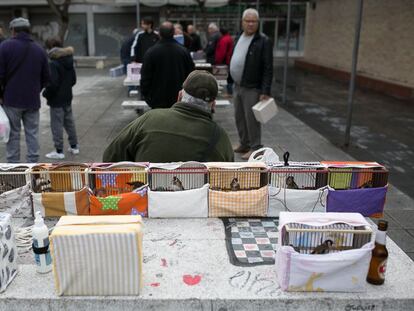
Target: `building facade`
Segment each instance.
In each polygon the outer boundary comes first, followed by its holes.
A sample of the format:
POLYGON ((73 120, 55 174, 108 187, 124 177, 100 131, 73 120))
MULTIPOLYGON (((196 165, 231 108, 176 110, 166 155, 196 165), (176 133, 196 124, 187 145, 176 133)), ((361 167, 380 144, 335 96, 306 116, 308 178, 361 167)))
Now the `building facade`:
MULTIPOLYGON (((73 0, 69 10, 70 14, 70 21, 66 44, 74 45, 76 55, 87 56, 118 56, 119 50, 123 40, 131 33, 136 26, 136 6, 115 1, 110 6, 111 0, 102 1, 103 4, 88 4, 87 1, 73 0)), ((152 17, 157 28, 162 21, 168 20, 181 23, 185 27, 190 23, 196 25, 204 43, 206 40, 206 31, 208 23, 215 22, 220 27, 228 29, 232 35, 236 35, 240 29, 241 14, 243 10, 249 7, 255 7, 255 1, 233 1, 226 6, 215 8, 207 8, 202 12, 198 6, 179 6, 167 5, 159 7, 148 7, 144 5, 140 5, 140 17, 152 17)), ((56 17, 48 6, 45 0, 22 1, 18 0, 0 0, 0 24, 7 28, 9 21, 15 16, 24 16, 30 19, 34 36, 40 41, 44 41, 47 37, 58 34, 59 27, 56 17)), ((285 47, 285 40, 287 5, 282 2, 262 1, 259 7, 260 17, 260 29, 271 38, 274 46, 274 54, 282 57, 285 47)), ((305 28, 306 6, 303 2, 293 2, 292 8, 291 35, 290 44, 291 56, 303 56, 305 28)))
MULTIPOLYGON (((414 96, 414 0, 364 0, 358 64, 358 84, 398 97, 412 100, 414 96)), ((307 11, 304 56, 303 60, 296 62, 299 66, 345 80, 349 79, 349 74, 351 67, 355 30, 355 24, 358 0, 315 0, 310 3, 307 11)))

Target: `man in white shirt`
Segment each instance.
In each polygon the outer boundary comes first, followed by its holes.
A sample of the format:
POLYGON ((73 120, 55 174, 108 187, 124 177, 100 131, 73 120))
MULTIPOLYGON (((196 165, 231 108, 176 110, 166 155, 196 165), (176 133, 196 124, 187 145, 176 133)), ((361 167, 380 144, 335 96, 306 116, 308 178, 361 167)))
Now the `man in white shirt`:
POLYGON ((267 100, 271 95, 271 87, 273 75, 273 50, 272 45, 267 36, 259 32, 259 13, 254 9, 247 9, 243 12, 242 21, 243 32, 236 40, 234 49, 230 64, 230 74, 235 83, 234 88, 234 100, 236 124, 240 141, 240 145, 235 148, 234 152, 239 153, 243 153, 242 158, 247 160, 253 151, 262 147, 261 140, 261 125, 256 120, 253 113, 252 108, 259 100, 267 100))

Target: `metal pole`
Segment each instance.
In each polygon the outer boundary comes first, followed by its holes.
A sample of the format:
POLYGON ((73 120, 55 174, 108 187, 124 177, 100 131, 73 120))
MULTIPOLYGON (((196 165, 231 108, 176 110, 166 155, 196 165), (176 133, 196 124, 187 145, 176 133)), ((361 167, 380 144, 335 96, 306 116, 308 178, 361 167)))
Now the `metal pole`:
POLYGON ((355 83, 357 67, 360 36, 362 22, 363 6, 363 0, 359 0, 355 29, 354 44, 353 48, 352 63, 351 75, 349 88, 348 101, 348 113, 346 129, 345 134, 345 141, 344 145, 349 147, 350 139, 350 134, 352 118, 353 100, 355 89, 355 83))
POLYGON ((259 8, 260 0, 257 0, 256 3, 256 9, 259 13, 259 8))
POLYGON ((241 13, 242 15, 241 8, 241 0, 239 0, 238 3, 238 12, 239 10, 238 19, 238 33, 241 29, 241 13))
POLYGON ((289 58, 289 51, 290 31, 291 10, 291 0, 289 0, 288 3, 288 7, 286 24, 286 28, 285 49, 284 70, 283 80, 283 84, 282 103, 286 104, 287 95, 286 97, 287 81, 288 66, 289 58))
POLYGON ((140 27, 140 0, 137 0, 136 3, 136 11, 137 25, 138 30, 140 27))

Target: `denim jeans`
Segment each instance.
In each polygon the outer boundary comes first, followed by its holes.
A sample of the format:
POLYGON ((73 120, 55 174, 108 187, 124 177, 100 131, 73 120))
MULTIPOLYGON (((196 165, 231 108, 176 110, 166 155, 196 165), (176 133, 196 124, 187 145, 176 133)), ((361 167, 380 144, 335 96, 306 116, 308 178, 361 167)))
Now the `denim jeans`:
POLYGON ((10 125, 10 137, 6 147, 7 162, 12 163, 20 163, 20 140, 21 124, 23 121, 27 150, 26 162, 31 163, 38 162, 39 154, 39 144, 38 140, 39 126, 39 109, 33 109, 19 108, 3 105, 4 110, 9 119, 10 125))
POLYGON ((75 124, 73 118, 72 109, 71 105, 60 107, 50 107, 50 115, 51 129, 55 148, 61 152, 63 151, 63 147, 64 143, 63 138, 63 128, 65 129, 68 136, 70 146, 77 146, 78 144, 76 131, 75 124))

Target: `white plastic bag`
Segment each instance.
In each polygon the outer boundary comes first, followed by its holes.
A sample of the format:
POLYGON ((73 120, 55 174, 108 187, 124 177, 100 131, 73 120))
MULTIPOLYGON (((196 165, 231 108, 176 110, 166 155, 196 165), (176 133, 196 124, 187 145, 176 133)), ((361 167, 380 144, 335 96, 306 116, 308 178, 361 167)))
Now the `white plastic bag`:
POLYGON ((10 131, 10 125, 9 120, 2 106, 0 104, 0 141, 7 143, 9 139, 10 131))
POLYGON ((250 156, 248 160, 248 162, 262 162, 266 163, 266 164, 279 162, 279 157, 272 148, 264 147, 254 151, 250 156))

